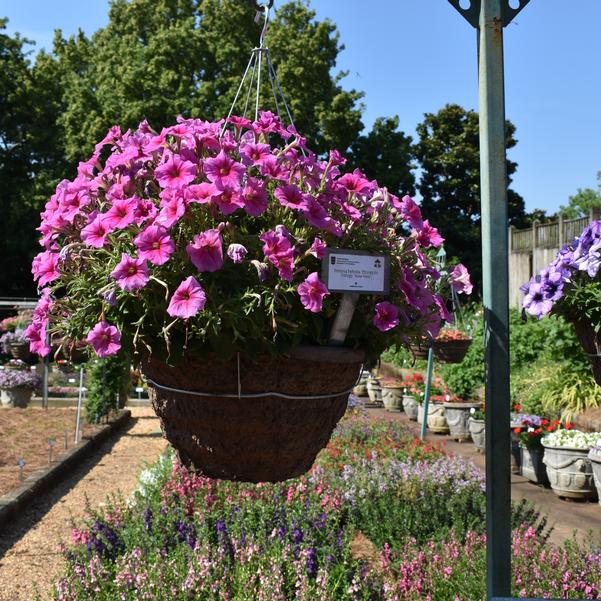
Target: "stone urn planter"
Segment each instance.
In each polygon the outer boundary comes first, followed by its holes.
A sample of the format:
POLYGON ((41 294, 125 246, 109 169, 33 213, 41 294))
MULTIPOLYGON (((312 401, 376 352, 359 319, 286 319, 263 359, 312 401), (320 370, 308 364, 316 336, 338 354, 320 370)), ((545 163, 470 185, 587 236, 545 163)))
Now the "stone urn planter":
POLYGON ((593 479, 592 463, 588 457, 589 449, 547 446, 543 439, 544 453, 543 459, 552 490, 560 497, 580 499, 596 499, 597 493, 593 479))
POLYGON ((362 370, 358 383, 355 386, 352 391, 354 395, 359 397, 363 397, 367 396, 367 384, 369 375, 370 375, 368 371, 362 370))
POLYGON ((597 494, 599 501, 600 506, 601 504, 601 447, 597 446, 589 451, 588 458, 590 461, 593 474, 593 480, 597 490, 597 494))
POLYGON ((550 485, 545 464, 543 463, 544 449, 537 447, 529 449, 522 446, 520 446, 521 458, 521 472, 523 476, 533 483, 548 486, 550 485))
POLYGON ((510 424, 510 436, 511 444, 510 448, 511 456, 511 471, 514 473, 521 473, 522 457, 520 443, 520 433, 527 428, 521 421, 515 421, 514 423, 513 418, 510 424), (521 431, 519 434, 517 430, 521 431))
POLYGON ((385 410, 392 412, 403 412, 403 407, 402 402, 404 390, 404 386, 400 382, 390 381, 385 381, 381 383, 382 396, 382 400, 385 410))
POLYGON ((469 422, 471 409, 480 407, 480 403, 462 402, 445 402, 444 405, 446 419, 448 426, 450 435, 459 440, 464 441, 470 439, 469 422))
POLYGON ((404 394, 402 400, 403 408, 409 419, 413 421, 417 421, 418 412, 419 404, 415 398, 411 395, 404 394))
MULTIPOLYGON (((428 408, 427 426, 430 431, 434 433, 445 434, 449 434, 449 426, 448 426, 445 414, 445 408, 443 403, 430 402, 428 408)), ((419 404, 417 420, 420 425, 423 421, 424 412, 423 404, 419 404)))
POLYGON ((31 399, 33 392, 32 388, 26 388, 22 388, 2 389, 0 392, 0 403, 2 407, 16 407, 23 408, 27 407, 31 399))
POLYGON ((477 419, 470 417, 468 421, 468 428, 473 442, 477 449, 484 451, 485 449, 485 421, 477 419))
POLYGON ((375 376, 371 375, 368 378, 366 386, 367 390, 367 394, 370 402, 366 403, 366 407, 378 408, 383 406, 382 399, 382 390, 381 385, 378 379, 375 376))

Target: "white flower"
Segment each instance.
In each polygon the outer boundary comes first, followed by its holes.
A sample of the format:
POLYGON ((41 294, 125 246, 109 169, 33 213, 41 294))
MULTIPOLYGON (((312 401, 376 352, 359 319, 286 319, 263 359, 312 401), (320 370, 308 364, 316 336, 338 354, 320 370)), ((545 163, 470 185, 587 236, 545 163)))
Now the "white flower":
POLYGON ((577 430, 571 430, 561 429, 545 435, 542 439, 542 445, 549 447, 561 447, 581 449, 589 449, 594 446, 601 433, 597 432, 588 433, 577 430))

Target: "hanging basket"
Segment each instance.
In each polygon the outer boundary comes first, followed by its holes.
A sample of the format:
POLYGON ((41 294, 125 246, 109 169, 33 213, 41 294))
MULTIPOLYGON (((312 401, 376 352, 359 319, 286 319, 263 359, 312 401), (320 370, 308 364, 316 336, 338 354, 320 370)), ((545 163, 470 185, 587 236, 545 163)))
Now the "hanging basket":
POLYGON ((597 384, 601 386, 601 336, 595 332, 591 324, 582 320, 573 320, 572 322, 575 328, 576 335, 591 364, 593 376, 597 384))
POLYGON ((409 348, 415 360, 427 360, 428 358, 429 345, 429 341, 425 339, 418 342, 413 342, 409 344, 409 348))
POLYGON ((466 355, 472 342, 472 339, 462 339, 460 340, 435 340, 433 344, 433 350, 434 356, 438 361, 446 363, 461 363, 466 355))
POLYGON ((28 363, 32 360, 32 355, 29 349, 29 342, 13 342, 8 345, 9 351, 13 358, 24 361, 28 363))
POLYGON ((142 361, 142 370, 150 382, 152 405, 160 419, 164 435, 175 448, 183 464, 209 477, 252 482, 281 481, 303 474, 311 467, 318 452, 325 447, 335 426, 345 412, 349 393, 358 380, 364 357, 364 352, 344 348, 322 347, 297 347, 286 357, 264 356, 257 358, 242 354, 229 360, 221 360, 213 356, 199 358, 187 357, 176 366, 170 366, 151 356, 142 361))

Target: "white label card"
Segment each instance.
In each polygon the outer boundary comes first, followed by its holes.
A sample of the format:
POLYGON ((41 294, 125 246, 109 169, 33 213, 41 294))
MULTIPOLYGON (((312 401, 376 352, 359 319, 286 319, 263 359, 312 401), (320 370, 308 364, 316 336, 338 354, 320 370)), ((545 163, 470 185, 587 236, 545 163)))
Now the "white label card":
POLYGON ((341 249, 328 249, 322 263, 322 277, 326 285, 331 292, 351 292, 367 294, 388 294, 389 288, 390 257, 384 255, 341 249))

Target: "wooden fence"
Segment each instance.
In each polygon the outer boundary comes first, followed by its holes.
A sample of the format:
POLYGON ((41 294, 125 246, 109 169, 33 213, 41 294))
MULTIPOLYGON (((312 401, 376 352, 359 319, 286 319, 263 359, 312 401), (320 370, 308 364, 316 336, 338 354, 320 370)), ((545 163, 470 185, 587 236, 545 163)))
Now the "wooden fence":
POLYGON ((599 212, 592 209, 588 217, 573 219, 565 219, 560 215, 557 221, 545 223, 534 222, 532 227, 518 230, 511 225, 509 229, 509 294, 510 306, 520 308, 523 295, 518 288, 536 274, 555 258, 556 254, 563 245, 574 240, 590 222, 599 218, 599 212))

